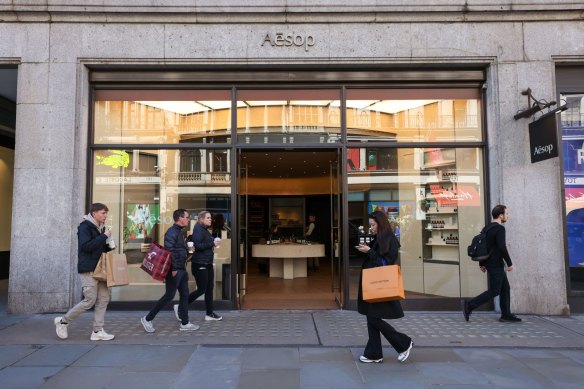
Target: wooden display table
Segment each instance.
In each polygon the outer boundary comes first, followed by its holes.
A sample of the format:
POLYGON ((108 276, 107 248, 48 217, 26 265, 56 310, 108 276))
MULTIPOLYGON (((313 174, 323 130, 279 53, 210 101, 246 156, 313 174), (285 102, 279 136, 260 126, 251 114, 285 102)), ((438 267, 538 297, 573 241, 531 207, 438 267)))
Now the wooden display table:
POLYGON ((252 256, 260 258, 269 258, 270 263, 269 276, 287 279, 303 277, 307 277, 307 258, 320 257, 325 257, 325 249, 324 244, 310 244, 310 245, 294 243, 281 243, 269 245, 261 244, 252 245, 252 256))

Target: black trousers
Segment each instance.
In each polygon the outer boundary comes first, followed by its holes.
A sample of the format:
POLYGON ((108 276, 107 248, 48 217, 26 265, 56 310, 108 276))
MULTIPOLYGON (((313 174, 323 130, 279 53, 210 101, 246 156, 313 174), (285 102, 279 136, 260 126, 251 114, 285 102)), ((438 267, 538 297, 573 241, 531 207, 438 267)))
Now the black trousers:
POLYGON ((381 359, 383 356, 380 333, 384 336, 395 350, 399 353, 406 351, 409 347, 411 342, 411 338, 403 333, 398 332, 389 324, 382 319, 370 316, 367 316, 367 326, 369 338, 363 354, 366 358, 373 359, 381 359))
POLYGON ((201 264, 192 264, 192 271, 195 278, 197 289, 191 293, 188 298, 188 304, 192 303, 199 297, 204 294, 205 296, 205 300, 206 314, 209 315, 213 312, 213 300, 214 278, 214 271, 213 264, 209 264, 205 265, 201 264))
POLYGON ((178 289, 179 295, 179 316, 183 325, 189 323, 188 312, 188 300, 189 296, 188 283, 188 272, 185 270, 178 270, 176 276, 172 277, 172 271, 169 271, 165 279, 165 293, 158 301, 152 310, 146 315, 146 320, 152 321, 162 308, 172 301, 178 289))
POLYGON ((502 317, 508 317, 511 315, 510 306, 510 287, 505 270, 502 266, 501 268, 487 268, 488 286, 488 290, 477 296, 468 302, 468 306, 471 311, 477 308, 497 296, 500 296, 500 305, 502 317))

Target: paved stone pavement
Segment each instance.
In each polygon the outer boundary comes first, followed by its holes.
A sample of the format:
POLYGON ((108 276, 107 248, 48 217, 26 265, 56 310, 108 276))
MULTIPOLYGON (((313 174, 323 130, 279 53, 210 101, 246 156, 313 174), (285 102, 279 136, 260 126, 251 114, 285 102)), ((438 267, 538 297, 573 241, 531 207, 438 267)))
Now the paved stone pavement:
POLYGON ((387 388, 397 386, 405 388, 481 388, 584 388, 584 316, 550 317, 523 315, 523 323, 500 323, 495 313, 475 313, 467 324, 459 312, 406 312, 406 318, 389 322, 414 338, 415 346, 408 361, 399 364, 395 351, 385 342, 383 364, 363 364, 358 361, 367 339, 365 320, 359 313, 348 311, 222 311, 222 322, 204 322, 201 312, 191 312, 192 321, 201 325, 201 330, 181 333, 172 312, 161 312, 154 322, 156 330, 154 334, 145 334, 139 320, 143 312, 107 312, 106 329, 117 337, 111 342, 93 342, 89 341, 92 313, 85 314, 69 326, 69 340, 57 339, 52 321, 56 315, 0 315, 0 388, 202 388, 387 388))

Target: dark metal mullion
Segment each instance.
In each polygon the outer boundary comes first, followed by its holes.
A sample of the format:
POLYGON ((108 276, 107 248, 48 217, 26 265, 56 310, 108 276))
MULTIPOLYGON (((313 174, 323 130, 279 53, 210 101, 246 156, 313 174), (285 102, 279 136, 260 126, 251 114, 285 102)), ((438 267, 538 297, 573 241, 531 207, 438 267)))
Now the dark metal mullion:
POLYGON ((237 142, 236 125, 237 121, 236 112, 236 91, 233 86, 231 90, 231 170, 232 183, 231 190, 231 211, 233 216, 231 238, 232 245, 231 249, 230 296, 231 301, 235 308, 238 308, 237 294, 239 287, 237 283, 238 272, 240 257, 240 231, 239 220, 240 212, 239 195, 238 197, 239 190, 240 168, 239 164, 240 160, 239 155, 239 151, 236 146, 237 142))
POLYGON ((177 149, 182 150, 186 149, 190 150, 201 149, 228 149, 232 147, 232 145, 228 143, 199 144, 181 143, 176 144, 108 144, 94 144, 90 146, 93 149, 102 150, 113 149, 117 150, 124 149, 156 150, 168 150, 177 149))
MULTIPOLYGON (((347 125, 346 102, 346 97, 347 91, 344 85, 341 89, 341 110, 340 114, 341 126, 341 144, 339 149, 341 154, 338 159, 339 163, 339 179, 341 180, 342 194, 341 215, 339 215, 340 220, 343 224, 348 226, 348 175, 346 171, 347 161, 347 125)), ((349 271, 349 260, 348 256, 349 250, 349 229, 345 227, 342 231, 342 240, 340 235, 339 255, 340 268, 339 275, 339 286, 341 309, 349 305, 351 298, 349 291, 350 282, 349 271)))

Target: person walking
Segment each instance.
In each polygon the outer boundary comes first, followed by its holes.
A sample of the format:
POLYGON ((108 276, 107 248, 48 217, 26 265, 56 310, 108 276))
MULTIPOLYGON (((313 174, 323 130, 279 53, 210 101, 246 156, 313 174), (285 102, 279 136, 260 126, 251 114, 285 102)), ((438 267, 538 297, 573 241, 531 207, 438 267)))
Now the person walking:
POLYGON ((380 333, 386 338, 398 354, 398 361, 405 362, 408 358, 414 344, 413 340, 407 335, 397 331, 383 319, 397 319, 405 316, 399 301, 394 301, 370 303, 363 300, 362 289, 362 270, 379 266, 396 264, 398 258, 399 244, 392 230, 385 212, 375 211, 369 216, 370 230, 375 236, 370 247, 362 243, 356 248, 366 255, 360 274, 358 296, 358 312, 367 317, 368 341, 360 361, 364 363, 379 363, 383 361, 383 356, 380 333))
MULTIPOLYGON (((306 240, 313 243, 320 243, 320 228, 318 223, 314 214, 309 214, 308 219, 309 224, 305 229, 304 235, 306 240)), ((312 258, 307 258, 307 265, 309 269, 310 267, 314 271, 318 270, 319 266, 319 258, 310 257, 312 258)))
POLYGON ((186 242, 183 233, 183 228, 189 224, 190 216, 188 212, 184 209, 178 209, 173 212, 173 219, 175 223, 166 232, 164 238, 164 248, 170 251, 172 262, 171 267, 165 278, 165 293, 158 301, 149 313, 145 316, 141 318, 141 322, 146 332, 153 333, 155 329, 152 322, 161 309, 173 299, 177 291, 179 292, 179 304, 178 315, 180 323, 179 330, 184 331, 189 331, 198 330, 199 326, 190 322, 188 315, 188 297, 189 293, 188 286, 188 272, 186 271, 187 251, 186 242))
POLYGON ((462 309, 464 318, 468 323, 472 311, 499 295, 501 313, 500 322, 520 322, 523 320, 511 313, 510 306, 510 287, 505 270, 506 263, 508 272, 513 271, 513 265, 506 246, 506 232, 503 224, 507 222, 509 215, 508 208, 504 205, 497 205, 493 208, 491 213, 493 220, 489 225, 485 227, 487 244, 490 253, 487 259, 478 263, 482 272, 487 272, 488 290, 470 300, 462 299, 462 309))
MULTIPOLYGON (((195 250, 192 257, 191 271, 195 278, 197 289, 191 293, 188 298, 188 304, 192 303, 199 297, 204 294, 206 311, 205 321, 218 321, 222 320, 222 316, 216 314, 213 310, 214 270, 213 262, 214 258, 214 248, 220 246, 220 238, 214 239, 208 229, 212 226, 212 217, 210 211, 201 211, 198 215, 198 219, 193 229, 192 238, 195 250)), ((178 306, 174 305, 175 315, 178 319, 178 306)))
POLYGON ((68 339, 68 325, 84 312, 95 306, 94 313, 93 330, 89 340, 96 341, 102 340, 106 341, 114 339, 115 335, 107 333, 104 329, 105 314, 110 298, 110 292, 105 281, 99 281, 93 278, 93 273, 102 254, 111 250, 107 242, 111 240, 111 231, 106 230, 105 224, 109 210, 105 204, 95 203, 90 206, 89 213, 83 217, 83 220, 78 227, 78 258, 77 269, 81 279, 83 294, 83 300, 70 309, 64 316, 54 318, 57 336, 62 339, 68 339))

